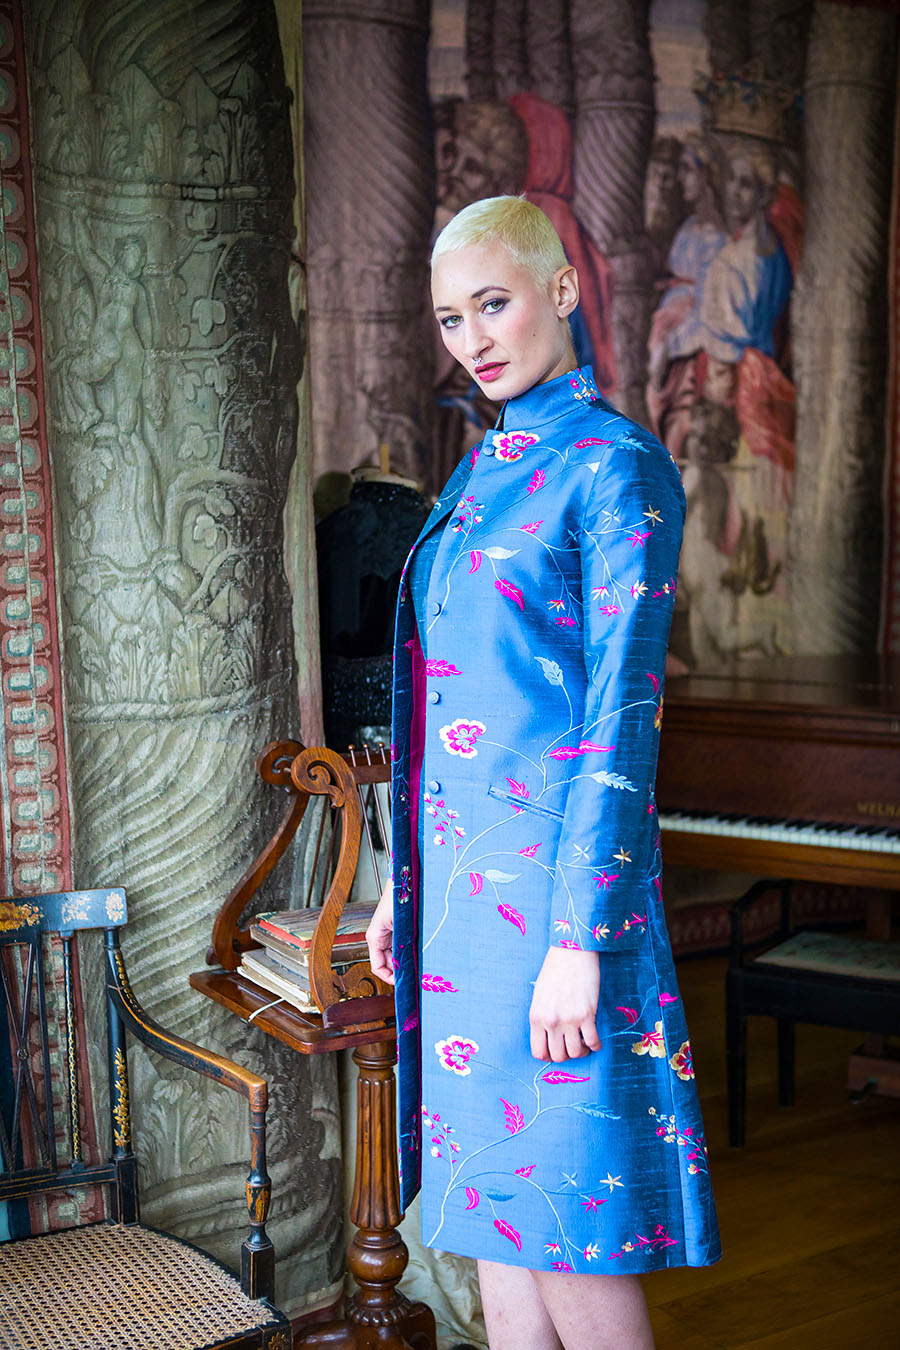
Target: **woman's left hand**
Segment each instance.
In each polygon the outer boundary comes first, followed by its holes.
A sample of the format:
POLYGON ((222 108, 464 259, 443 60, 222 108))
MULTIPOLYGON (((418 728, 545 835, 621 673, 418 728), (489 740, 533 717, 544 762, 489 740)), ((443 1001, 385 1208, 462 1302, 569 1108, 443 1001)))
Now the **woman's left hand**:
POLYGON ((548 950, 535 986, 529 1014, 532 1055, 537 1059, 558 1062, 582 1057, 601 1048, 596 1022, 600 985, 599 957, 597 953, 553 946, 548 950))

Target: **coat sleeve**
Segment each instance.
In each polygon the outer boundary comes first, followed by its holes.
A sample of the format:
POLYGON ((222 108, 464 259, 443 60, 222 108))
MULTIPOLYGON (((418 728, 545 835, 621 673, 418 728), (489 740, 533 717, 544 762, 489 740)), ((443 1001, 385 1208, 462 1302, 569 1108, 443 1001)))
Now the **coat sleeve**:
POLYGON ((662 689, 684 516, 684 496, 678 472, 664 448, 648 436, 645 443, 614 446, 608 463, 599 467, 585 507, 580 536, 586 692, 581 741, 590 751, 573 760, 556 863, 549 939, 551 944, 577 946, 587 950, 616 951, 640 945, 649 907, 660 900, 660 864, 654 790, 662 707, 662 689))

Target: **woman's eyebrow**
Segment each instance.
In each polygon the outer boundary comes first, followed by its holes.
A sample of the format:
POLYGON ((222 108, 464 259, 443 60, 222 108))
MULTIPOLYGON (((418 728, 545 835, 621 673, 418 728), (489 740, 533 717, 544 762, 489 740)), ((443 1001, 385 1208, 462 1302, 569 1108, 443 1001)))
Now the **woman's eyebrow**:
MULTIPOLYGON (((490 291, 501 291, 507 294, 511 294, 511 291, 507 288, 497 284, 489 284, 472 293, 470 299, 477 299, 481 297, 486 293, 490 291)), ((449 306, 435 306, 435 313, 443 312, 452 310, 455 307, 449 306)))

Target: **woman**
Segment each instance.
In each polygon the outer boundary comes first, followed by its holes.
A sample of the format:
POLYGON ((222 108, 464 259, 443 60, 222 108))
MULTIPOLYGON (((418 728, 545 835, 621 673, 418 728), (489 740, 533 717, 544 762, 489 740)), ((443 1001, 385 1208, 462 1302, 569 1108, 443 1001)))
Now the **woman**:
POLYGON ((638 1274, 657 1267, 714 1262, 719 1249, 688 1040, 660 903, 660 857, 653 794, 663 671, 683 519, 679 473, 662 445, 600 398, 589 369, 576 369, 568 321, 578 301, 578 280, 546 215, 524 199, 502 196, 465 207, 438 236, 431 259, 434 307, 446 346, 502 410, 497 428, 457 467, 410 556, 398 606, 394 694, 394 884, 383 896, 368 933, 373 970, 396 984, 400 1049, 400 1146, 404 1203, 422 1186, 423 1239, 430 1245, 477 1258, 487 1328, 493 1350, 653 1346, 638 1274))
POLYGON ((671 280, 654 315, 648 346, 650 380, 646 394, 652 428, 676 457, 681 458, 690 428, 690 409, 698 397, 702 374, 697 364, 708 336, 699 316, 705 280, 709 268, 728 239, 713 187, 711 154, 700 137, 687 136, 679 158, 678 174, 680 190, 690 212, 675 235, 668 257, 671 280))

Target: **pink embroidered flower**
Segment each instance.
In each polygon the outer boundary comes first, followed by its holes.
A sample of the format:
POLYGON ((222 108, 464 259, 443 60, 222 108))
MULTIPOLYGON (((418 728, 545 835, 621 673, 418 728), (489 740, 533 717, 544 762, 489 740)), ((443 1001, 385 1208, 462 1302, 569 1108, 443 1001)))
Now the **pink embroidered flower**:
POLYGON ((592 878, 597 885, 597 888, 605 891, 609 891, 611 883, 617 879, 620 874, 608 874, 602 869, 600 874, 592 878))
POLYGON ((457 1036, 452 1036, 435 1044, 435 1051, 439 1058, 442 1067, 461 1076, 467 1076, 472 1072, 468 1062, 474 1054, 478 1053, 479 1047, 474 1041, 457 1036))
POLYGON ((662 1020, 655 1022, 655 1030, 643 1034, 640 1040, 632 1044, 632 1053, 639 1055, 649 1054, 650 1058, 664 1058, 666 1054, 662 1020))
POLYGON ((478 738, 485 732, 486 728, 484 724, 475 720, 457 719, 450 724, 441 728, 439 733, 447 752, 467 759, 475 757, 478 753, 476 743, 478 738))
POLYGON ((686 1081, 694 1078, 690 1041, 684 1041, 679 1050, 674 1053, 669 1060, 670 1066, 681 1080, 686 1081))
POLYGON ((513 462, 522 458, 523 450, 537 443, 540 438, 533 433, 521 432, 495 433, 492 439, 496 457, 498 461, 507 462, 513 462))

